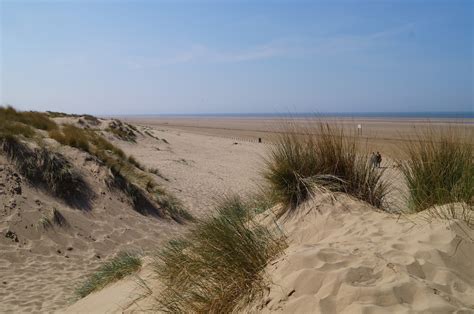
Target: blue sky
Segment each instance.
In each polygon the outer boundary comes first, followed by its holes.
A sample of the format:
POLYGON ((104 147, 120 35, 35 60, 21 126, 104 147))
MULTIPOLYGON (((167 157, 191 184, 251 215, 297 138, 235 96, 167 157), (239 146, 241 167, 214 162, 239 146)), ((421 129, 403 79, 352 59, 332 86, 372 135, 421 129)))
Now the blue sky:
POLYGON ((45 110, 101 114, 215 113, 262 112, 276 113, 295 112, 468 111, 473 111, 474 95, 474 1, 257 1, 64 1, 1 1, 1 79, 0 102, 22 109, 45 110))

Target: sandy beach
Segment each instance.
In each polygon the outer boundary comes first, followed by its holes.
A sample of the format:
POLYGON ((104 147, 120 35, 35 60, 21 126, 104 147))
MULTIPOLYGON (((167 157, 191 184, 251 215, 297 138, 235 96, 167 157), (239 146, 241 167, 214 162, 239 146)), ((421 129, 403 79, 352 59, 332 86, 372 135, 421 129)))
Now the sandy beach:
MULTIPOLYGON (((335 202, 322 198, 308 204, 301 210, 302 215, 278 222, 291 241, 283 257, 271 263, 266 270, 271 285, 263 299, 250 308, 250 312, 325 313, 370 311, 383 312, 448 312, 457 309, 472 311, 474 291, 473 244, 474 234, 471 230, 441 221, 428 222, 421 217, 402 217, 378 211, 350 198, 343 198, 335 202)), ((132 210, 119 194, 109 194, 103 181, 105 169, 89 160, 85 154, 71 148, 59 147, 60 151, 80 166, 98 195, 89 211, 78 211, 42 193, 22 180, 5 158, 0 159, 2 217, 0 231, 4 234, 9 230, 14 230, 19 242, 3 236, 0 241, 1 312, 69 312, 73 313, 136 312, 153 311, 155 293, 144 292, 139 283, 142 279, 155 291, 159 289, 148 261, 137 275, 113 284, 74 303, 74 289, 105 260, 122 250, 139 250, 146 255, 151 254, 170 238, 185 231, 186 226, 141 215, 132 210), (39 214, 57 207, 67 219, 69 227, 66 231, 53 229, 43 233, 36 225, 39 214), (22 186, 19 194, 16 185, 22 186)), ((154 178, 180 199, 193 215, 199 217, 209 213, 219 196, 234 193, 244 195, 253 191, 261 179, 262 162, 274 132, 280 122, 273 120, 237 119, 128 119, 124 120, 137 126, 143 133, 133 143, 110 137, 111 141, 146 167, 159 169, 160 175, 154 178), (263 137, 263 143, 258 143, 257 137, 263 137)), ((412 121, 365 121, 342 121, 348 128, 359 123, 363 124, 370 147, 381 151, 388 158, 390 151, 403 143, 400 134, 412 134, 412 121)), ((400 178, 396 170, 389 169, 387 175, 400 184, 400 178)), ((464 124, 464 128, 472 131, 473 124, 464 124)))
POLYGON ((431 127, 452 128, 460 128, 465 130, 467 134, 471 134, 474 127, 474 119, 430 119, 408 118, 301 118, 271 118, 249 117, 245 118, 229 117, 120 117, 125 120, 141 125, 146 125, 163 129, 187 131, 191 133, 222 137, 244 141, 257 142, 260 137, 264 143, 273 141, 277 133, 281 132, 285 125, 289 124, 297 126, 309 127, 317 121, 340 125, 350 134, 360 137, 361 142, 365 144, 368 151, 379 151, 393 158, 400 158, 400 148, 410 137, 414 137, 418 132, 422 132, 431 127), (357 129, 360 124, 361 129, 357 129))
POLYGON ((126 1, 120 0, 0 1, 0 314, 45 313, 85 314, 180 313, 207 314, 235 313, 336 314, 449 313, 474 314, 474 1, 392 1, 388 0, 328 1, 126 1))

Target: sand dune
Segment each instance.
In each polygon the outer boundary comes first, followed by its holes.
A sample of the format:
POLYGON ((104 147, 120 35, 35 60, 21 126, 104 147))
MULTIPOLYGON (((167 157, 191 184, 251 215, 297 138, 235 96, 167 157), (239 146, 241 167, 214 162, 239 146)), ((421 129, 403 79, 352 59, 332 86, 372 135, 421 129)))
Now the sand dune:
POLYGON ((321 198, 305 204, 294 217, 283 217, 283 225, 290 238, 290 245, 284 256, 271 263, 266 271, 271 282, 270 288, 261 303, 253 309, 258 312, 313 313, 381 313, 418 312, 445 313, 457 310, 474 311, 474 268, 472 262, 474 258, 474 232, 461 222, 433 221, 429 223, 416 215, 409 217, 398 217, 381 212, 345 197, 332 204, 331 198, 321 198))
MULTIPOLYGON (((244 312, 263 313, 277 312, 288 313, 444 313, 452 312, 467 313, 474 311, 474 269, 471 264, 474 257, 474 232, 459 221, 427 221, 421 214, 408 217, 399 217, 381 212, 345 196, 338 196, 336 201, 329 197, 319 197, 301 206, 296 215, 279 218, 277 222, 288 237, 289 245, 283 256, 271 262, 265 271, 269 288, 264 295, 244 312)), ((114 284, 99 292, 88 296, 67 309, 66 313, 109 312, 137 313, 153 311, 154 295, 141 287, 141 279, 158 291, 160 285, 153 278, 151 266, 147 265, 138 275, 140 280, 135 277, 130 277, 124 281, 114 284)), ((266 214, 265 220, 270 224, 274 223, 274 216, 266 214)))
MULTIPOLYGON (((158 249, 163 242, 182 232, 185 227, 172 221, 142 215, 134 210, 125 195, 110 190, 105 183, 109 170, 87 154, 71 147, 59 146, 56 142, 47 140, 79 169, 95 194, 93 201, 84 208, 75 208, 29 184, 6 158, 0 154, 0 312, 50 312, 64 308, 74 301, 74 291, 82 281, 105 261, 120 251, 129 250, 148 252, 158 249), (63 228, 55 226, 46 230, 38 224, 42 215, 49 215, 55 207, 66 218, 67 226, 63 228)), ((133 155, 148 168, 157 168, 164 177, 154 176, 155 180, 176 195, 194 215, 209 211, 215 197, 225 193, 250 191, 254 179, 258 176, 258 161, 262 146, 250 143, 234 145, 232 140, 168 131, 149 130, 156 138, 146 135, 138 135, 136 143, 124 141, 109 136, 109 140, 124 149, 127 155, 133 155)), ((77 118, 57 118, 58 123, 77 123, 77 118)), ((103 120, 100 125, 91 126, 105 129, 110 120, 103 120)))

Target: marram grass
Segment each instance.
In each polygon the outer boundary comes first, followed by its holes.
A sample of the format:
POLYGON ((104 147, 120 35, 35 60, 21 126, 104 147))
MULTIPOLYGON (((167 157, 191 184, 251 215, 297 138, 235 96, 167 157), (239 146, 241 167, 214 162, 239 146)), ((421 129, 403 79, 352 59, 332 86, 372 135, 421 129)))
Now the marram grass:
POLYGON ((269 261, 280 254, 286 246, 285 238, 281 234, 255 222, 249 210, 239 197, 227 197, 217 206, 215 215, 197 222, 185 236, 171 241, 158 253, 155 265, 156 272, 164 288, 156 298, 157 304, 156 310, 177 313, 228 313, 243 307, 260 294, 264 286, 263 270, 269 261))
POLYGON ((378 169, 369 164, 369 158, 363 153, 357 138, 349 135, 340 126, 316 122, 315 126, 309 128, 291 127, 286 128, 279 136, 274 146, 270 147, 265 162, 265 167, 263 171, 263 176, 269 188, 278 202, 284 205, 284 211, 293 210, 301 203, 308 199, 312 194, 321 189, 336 192, 343 192, 368 203, 376 208, 385 208, 385 199, 390 187, 388 183, 382 179, 384 169, 378 169))
POLYGON ((91 293, 99 290, 110 284, 138 271, 141 267, 142 263, 141 258, 136 254, 125 252, 121 252, 109 261, 105 263, 83 283, 76 289, 76 294, 79 298, 83 298, 91 293))
MULTIPOLYGON (((403 174, 408 188, 408 203, 410 211, 417 212, 429 209, 434 206, 459 203, 464 212, 472 211, 474 203, 474 132, 469 133, 453 127, 448 127, 436 129, 432 127, 426 131, 418 133, 416 137, 412 138, 404 148, 406 155, 406 159, 401 161, 403 174)), ((454 219, 456 211, 444 211, 447 213, 451 212, 454 219)))

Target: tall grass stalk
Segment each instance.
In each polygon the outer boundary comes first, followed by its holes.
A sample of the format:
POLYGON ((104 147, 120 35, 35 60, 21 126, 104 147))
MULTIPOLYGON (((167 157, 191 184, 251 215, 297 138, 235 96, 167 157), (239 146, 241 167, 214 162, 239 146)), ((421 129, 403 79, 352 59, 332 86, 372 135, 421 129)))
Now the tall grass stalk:
POLYGON ((169 242, 158 255, 155 268, 159 278, 165 287, 156 299, 158 303, 158 309, 165 312, 196 313, 228 313, 240 308, 249 302, 262 291, 264 280, 262 272, 269 260, 277 256, 286 247, 286 243, 282 235, 274 232, 252 220, 249 210, 239 198, 231 197, 222 201, 217 207, 215 216, 209 217, 196 223, 189 233, 185 236, 169 242))

